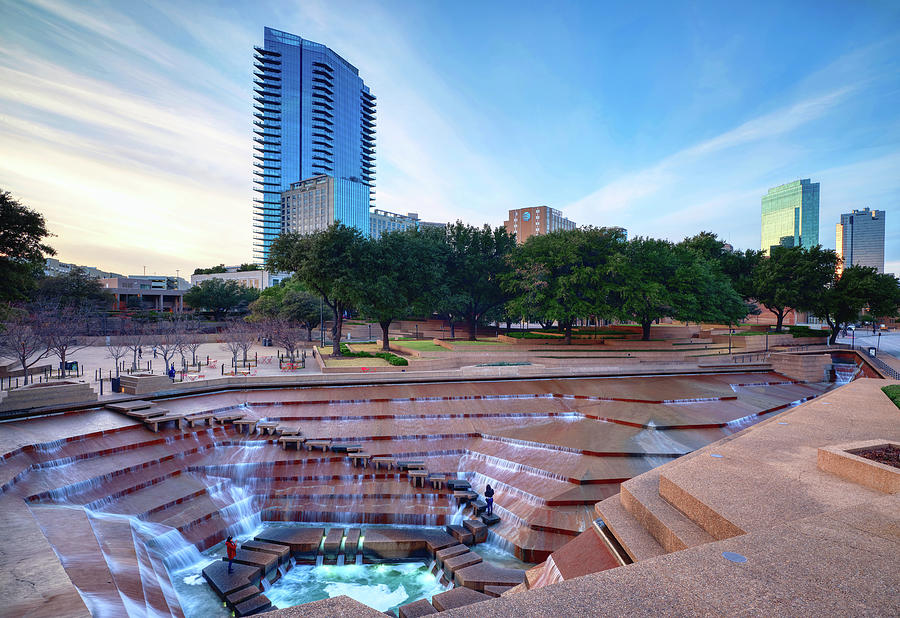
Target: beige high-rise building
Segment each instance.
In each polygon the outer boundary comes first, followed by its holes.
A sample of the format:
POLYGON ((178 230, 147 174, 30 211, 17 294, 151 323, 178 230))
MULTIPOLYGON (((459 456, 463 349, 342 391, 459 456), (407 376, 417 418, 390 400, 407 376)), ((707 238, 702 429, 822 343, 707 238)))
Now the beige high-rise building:
POLYGON ((545 206, 537 206, 533 207, 509 210, 508 220, 503 223, 509 233, 516 235, 517 243, 522 244, 531 236, 544 234, 559 230, 568 230, 575 229, 576 224, 562 215, 561 211, 545 206))

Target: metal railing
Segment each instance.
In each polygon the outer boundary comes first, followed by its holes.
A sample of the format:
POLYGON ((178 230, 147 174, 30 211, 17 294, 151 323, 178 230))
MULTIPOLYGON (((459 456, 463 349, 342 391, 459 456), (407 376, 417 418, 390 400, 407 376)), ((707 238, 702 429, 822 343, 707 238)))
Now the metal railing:
POLYGON ((893 379, 900 380, 900 372, 899 372, 876 356, 870 356, 868 352, 870 346, 845 344, 835 344, 831 347, 842 349, 855 350, 860 352, 866 361, 878 368, 883 374, 893 379))

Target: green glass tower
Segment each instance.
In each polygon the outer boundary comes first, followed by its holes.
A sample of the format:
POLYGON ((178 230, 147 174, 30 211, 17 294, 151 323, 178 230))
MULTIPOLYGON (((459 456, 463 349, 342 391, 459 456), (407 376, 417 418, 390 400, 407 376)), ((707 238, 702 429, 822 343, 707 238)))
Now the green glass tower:
POLYGON ((811 183, 809 179, 803 179, 769 189, 762 199, 761 232, 761 249, 768 256, 771 246, 795 246, 812 247, 819 244, 819 183, 811 183))

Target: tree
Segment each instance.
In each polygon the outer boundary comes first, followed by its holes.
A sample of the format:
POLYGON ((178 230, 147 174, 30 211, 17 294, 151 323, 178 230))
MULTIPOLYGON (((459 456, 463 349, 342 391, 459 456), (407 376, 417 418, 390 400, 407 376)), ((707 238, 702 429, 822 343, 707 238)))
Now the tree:
POLYGON ((113 359, 116 365, 116 377, 119 377, 120 359, 124 358, 128 353, 129 349, 124 336, 121 332, 113 332, 111 335, 107 336, 107 343, 106 345, 109 357, 113 359))
POLYGON ((776 246, 771 249, 769 257, 761 260, 754 272, 752 283, 753 297, 776 315, 776 332, 781 332, 784 318, 793 309, 805 310, 815 308, 825 302, 820 297, 833 280, 838 261, 836 254, 831 250, 826 250, 818 246, 807 249, 800 247, 786 247, 776 246))
POLYGON ((507 305, 507 310, 522 316, 535 316, 543 322, 558 321, 565 334, 565 343, 572 344, 572 328, 578 318, 594 315, 612 316, 611 298, 612 283, 608 275, 609 263, 624 242, 624 235, 617 229, 587 227, 532 236, 515 253, 512 261, 515 270, 505 278, 504 287, 515 296, 507 305))
POLYGON ((27 298, 29 292, 34 288, 36 279, 41 275, 46 255, 55 255, 55 251, 43 241, 51 235, 47 228, 43 215, 22 205, 7 191, 0 189, 0 301, 21 300, 27 298))
POLYGON ((492 230, 488 225, 478 228, 458 222, 446 229, 446 241, 448 246, 447 279, 448 293, 444 300, 442 310, 452 318, 456 316, 464 318, 469 324, 469 340, 476 340, 478 323, 507 301, 510 295, 501 287, 501 281, 513 269, 508 259, 516 249, 515 237, 511 235, 502 226, 492 230))
POLYGON ((59 369, 63 374, 66 369, 68 355, 90 346, 82 337, 79 344, 79 338, 86 334, 88 326, 88 316, 86 311, 79 307, 66 304, 44 306, 36 312, 45 344, 51 353, 55 354, 59 359, 59 369))
POLYGON ((0 331, 0 352, 17 360, 23 370, 25 386, 29 381, 29 369, 40 360, 46 357, 50 352, 44 335, 41 331, 41 323, 37 316, 23 309, 17 309, 12 312, 0 331))
POLYGON ((248 352, 257 339, 258 335, 257 330, 249 323, 243 320, 240 319, 231 321, 223 330, 222 335, 223 349, 228 350, 232 356, 232 363, 235 368, 237 367, 237 358, 239 353, 243 353, 243 364, 246 366, 248 352))
POLYGON ((124 340, 127 347, 133 354, 132 370, 138 369, 138 355, 146 341, 147 333, 147 329, 143 323, 132 320, 124 330, 124 340))
POLYGON ((99 280, 90 276, 79 266, 64 275, 47 277, 39 281, 35 297, 42 303, 64 306, 90 308, 109 307, 115 298, 103 288, 99 280))
POLYGON ((367 284, 359 291, 358 308, 363 315, 378 322, 382 330, 382 350, 389 350, 389 328, 393 320, 415 314, 428 312, 444 294, 445 265, 447 246, 443 241, 441 230, 433 229, 422 230, 413 229, 383 234, 377 239, 367 243, 363 258, 361 275, 367 284))
POLYGON ((638 237, 625 243, 622 252, 614 258, 611 271, 616 282, 618 301, 615 307, 622 318, 636 320, 642 327, 642 340, 649 340, 652 323, 664 317, 697 322, 703 321, 732 322, 746 315, 744 304, 718 266, 687 246, 676 246, 668 241, 638 237))
POLYGON ((900 305, 900 282, 891 274, 879 274, 875 268, 856 265, 850 265, 839 274, 834 272, 832 279, 817 297, 814 305, 810 308, 816 316, 826 321, 831 329, 829 343, 834 344, 842 327, 857 320, 864 308, 868 306, 874 315, 892 317, 897 314, 897 310, 900 305))
POLYGON ((301 331, 298 323, 285 317, 273 317, 267 319, 260 323, 261 329, 269 335, 278 346, 284 348, 287 356, 293 361, 297 350, 304 338, 304 334, 301 331))
POLYGON ((184 301, 196 309, 202 309, 213 312, 215 318, 220 319, 229 311, 238 307, 243 303, 250 303, 258 298, 259 293, 256 289, 240 286, 236 281, 230 280, 226 281, 219 279, 213 278, 204 281, 188 290, 184 296, 184 301))
POLYGON ((340 346, 344 314, 360 296, 360 289, 368 283, 360 277, 360 266, 366 240, 358 230, 336 222, 325 230, 306 235, 296 233, 282 234, 271 244, 267 268, 271 271, 294 271, 298 281, 321 297, 331 310, 334 318, 332 356, 342 356, 340 346))
POLYGON ((219 265, 207 268, 196 268, 193 273, 194 275, 217 274, 228 272, 223 263, 219 265))
POLYGON ((164 320, 156 323, 151 329, 152 342, 160 355, 161 353, 164 363, 165 370, 168 370, 170 366, 170 360, 174 359, 183 342, 183 330, 180 326, 179 321, 173 320, 164 320))
POLYGON ((754 270, 764 256, 764 252, 755 250, 729 250, 724 242, 713 233, 704 231, 692 237, 687 238, 679 244, 693 250, 706 259, 719 264, 721 270, 729 279, 734 290, 746 300, 753 298, 753 288, 752 283, 754 270))

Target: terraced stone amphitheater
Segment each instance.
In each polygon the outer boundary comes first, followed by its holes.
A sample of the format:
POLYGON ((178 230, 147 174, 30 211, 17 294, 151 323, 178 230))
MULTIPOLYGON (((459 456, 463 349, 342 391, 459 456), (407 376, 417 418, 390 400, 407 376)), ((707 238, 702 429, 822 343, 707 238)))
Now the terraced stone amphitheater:
MULTIPOLYGON (((50 615, 184 615, 162 559, 175 564, 185 541, 202 552, 253 521, 329 523, 356 528, 367 525, 444 526, 456 517, 475 517, 476 503, 440 483, 418 482, 406 470, 373 464, 372 459, 418 462, 414 469, 449 479, 464 479, 479 496, 488 483, 495 489, 494 512, 501 520, 490 527, 488 542, 529 563, 540 562, 581 534, 592 534, 596 503, 618 492, 620 482, 746 427, 768 414, 825 392, 830 384, 799 384, 770 371, 640 377, 506 380, 240 390, 155 401, 167 410, 155 433, 141 418, 101 409, 6 423, 0 436, 3 452, 0 504, 7 526, 2 557, 5 608, 22 616, 30 611, 50 615)), ((607 547, 597 540, 596 564, 618 564, 607 547)))

